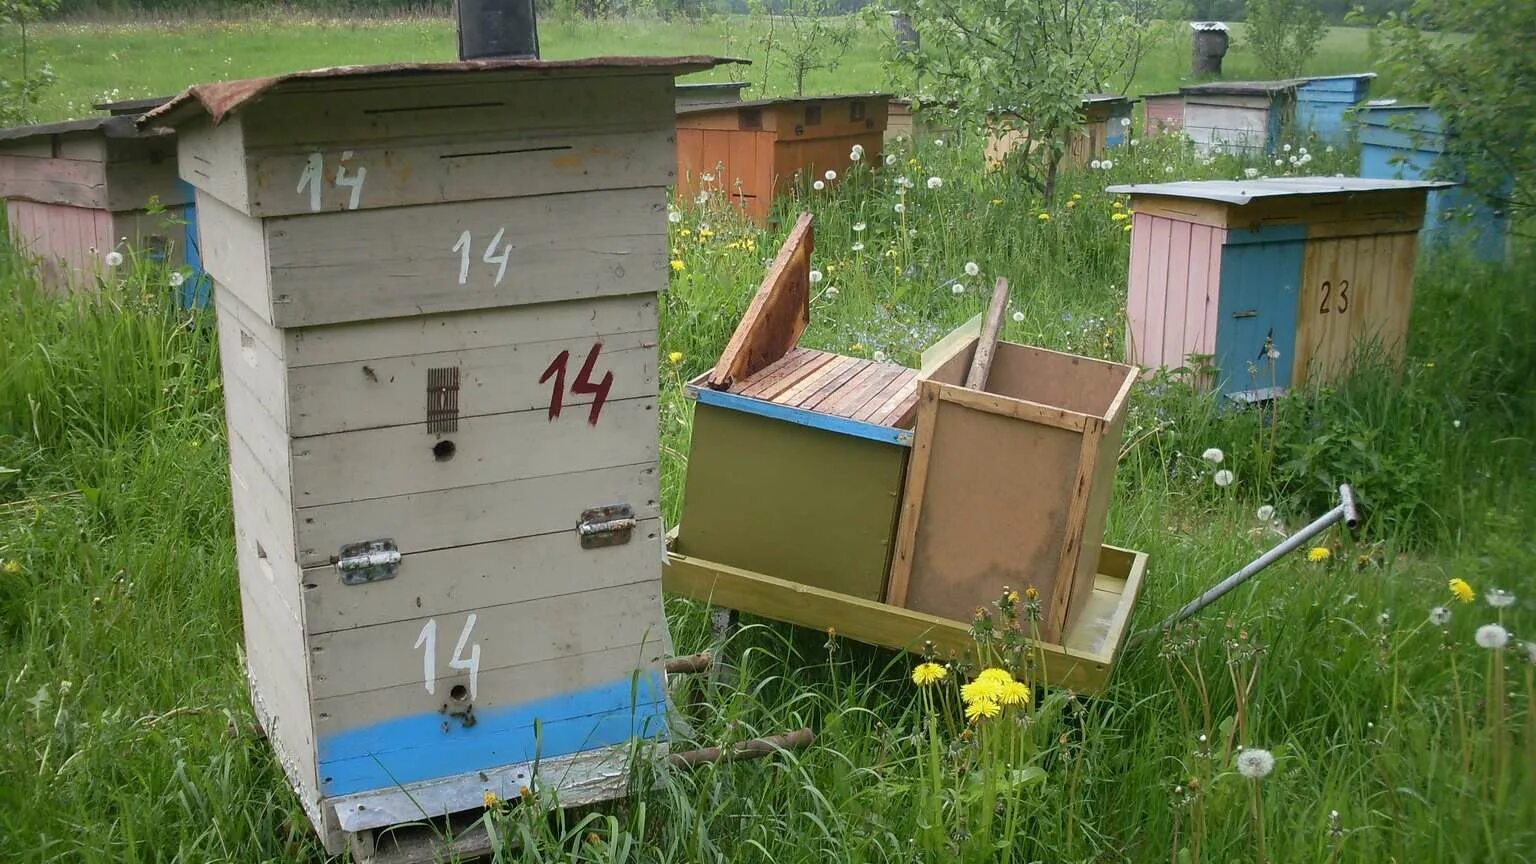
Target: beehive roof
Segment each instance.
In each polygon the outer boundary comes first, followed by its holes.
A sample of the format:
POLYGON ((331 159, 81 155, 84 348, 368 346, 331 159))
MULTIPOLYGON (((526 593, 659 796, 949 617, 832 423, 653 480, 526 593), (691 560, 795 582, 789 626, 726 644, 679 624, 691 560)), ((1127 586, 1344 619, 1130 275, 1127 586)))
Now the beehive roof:
POLYGON ((1306 83, 1310 79, 1283 79, 1285 80, 1216 82, 1181 87, 1179 92, 1184 94, 1225 95, 1263 95, 1294 90, 1306 83))
POLYGON ((1427 189, 1455 185, 1445 182, 1344 177, 1288 177, 1239 181, 1190 181, 1152 184, 1134 184, 1111 186, 1105 190, 1111 193, 1138 196, 1156 196, 1213 201, 1243 206, 1257 199, 1312 195, 1332 195, 1403 189, 1427 189))
POLYGON ((890 99, 892 94, 879 92, 832 95, 766 98, 730 103, 718 103, 693 106, 683 106, 676 111, 679 115, 748 108, 757 108, 784 105, 822 103, 855 99, 890 99))
POLYGON ((0 142, 12 142, 26 139, 63 134, 99 132, 105 138, 137 138, 150 137, 159 133, 152 130, 140 130, 135 124, 135 117, 114 115, 87 118, 46 124, 13 127, 0 129, 0 142))
POLYGON ((699 55, 662 57, 605 57, 564 60, 477 60, 431 63, 402 63, 362 66, 333 67, 290 73, 278 76, 213 83, 193 86, 139 119, 140 125, 174 125, 196 117, 209 116, 216 124, 267 94, 294 83, 314 80, 461 75, 467 73, 522 72, 528 77, 548 77, 585 74, 612 74, 669 73, 675 76, 708 70, 718 65, 747 62, 738 59, 699 55))

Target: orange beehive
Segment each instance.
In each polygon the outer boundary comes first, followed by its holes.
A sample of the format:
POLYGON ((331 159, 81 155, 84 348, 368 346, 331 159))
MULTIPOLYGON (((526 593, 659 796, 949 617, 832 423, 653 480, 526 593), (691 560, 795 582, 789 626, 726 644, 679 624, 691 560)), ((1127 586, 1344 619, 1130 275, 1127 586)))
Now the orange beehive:
POLYGON ((775 195, 791 186, 798 175, 819 177, 830 169, 842 176, 851 163, 850 154, 856 144, 863 147, 863 162, 879 160, 888 117, 889 94, 760 100, 724 105, 710 105, 679 109, 677 116, 678 198, 695 199, 701 191, 725 194, 755 221, 764 222, 772 210, 775 195))

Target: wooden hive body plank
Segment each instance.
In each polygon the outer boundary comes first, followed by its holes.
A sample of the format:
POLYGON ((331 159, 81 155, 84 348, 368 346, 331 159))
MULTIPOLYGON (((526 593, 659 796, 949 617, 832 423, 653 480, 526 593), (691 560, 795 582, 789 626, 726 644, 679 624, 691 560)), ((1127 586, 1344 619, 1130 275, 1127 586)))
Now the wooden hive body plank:
POLYGON ((9 232, 19 252, 38 259, 40 281, 46 287, 59 291, 94 286, 96 276, 104 267, 103 257, 114 245, 116 236, 111 215, 104 210, 60 204, 50 204, 17 198, 6 201, 9 232))
POLYGON ((709 378, 710 386, 723 390, 738 382, 743 382, 777 362, 798 345, 798 341, 809 323, 810 299, 810 265, 815 243, 811 214, 804 213, 799 216, 727 344, 709 378))

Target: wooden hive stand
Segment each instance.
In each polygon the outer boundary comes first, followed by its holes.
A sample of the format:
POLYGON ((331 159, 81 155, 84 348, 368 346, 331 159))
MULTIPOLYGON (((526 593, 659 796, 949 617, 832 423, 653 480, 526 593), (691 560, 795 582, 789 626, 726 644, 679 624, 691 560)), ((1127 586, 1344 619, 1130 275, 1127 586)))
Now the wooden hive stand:
POLYGON ((421 820, 474 821, 488 793, 510 802, 529 790, 568 807, 625 795, 635 741, 665 741, 668 725, 662 665, 667 633, 661 598, 656 294, 667 285, 667 188, 673 174, 673 76, 715 66, 709 57, 422 64, 334 69, 193 88, 144 119, 180 130, 180 174, 196 188, 218 314, 248 675, 256 713, 327 850, 373 857, 380 835, 421 820))

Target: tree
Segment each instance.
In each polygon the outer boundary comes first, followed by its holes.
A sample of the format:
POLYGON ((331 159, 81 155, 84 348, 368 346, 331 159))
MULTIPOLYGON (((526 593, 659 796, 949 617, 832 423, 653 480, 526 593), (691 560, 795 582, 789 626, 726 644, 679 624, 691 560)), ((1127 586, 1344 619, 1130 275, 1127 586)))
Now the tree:
POLYGON ((1327 29, 1324 15, 1313 0, 1248 0, 1244 37, 1267 75, 1276 78, 1293 78, 1298 76, 1315 52, 1327 29))
POLYGON ((1009 166, 1025 183, 1049 199, 1054 196, 1057 172, 1074 133, 1083 126, 1082 103, 1084 95, 1115 89, 1123 92, 1157 28, 1150 26, 1158 7, 1150 0, 899 0, 896 6, 910 17, 922 39, 922 50, 898 52, 892 61, 912 74, 921 87, 923 110, 953 114, 958 122, 981 128, 982 135, 1016 133, 1021 141, 1009 157, 1009 166))
POLYGON ((764 3, 752 3, 754 17, 766 17, 767 23, 760 41, 764 54, 765 91, 769 70, 776 55, 784 60, 795 82, 795 96, 804 96, 805 77, 812 71, 836 69, 850 48, 857 24, 856 18, 835 15, 832 0, 787 0, 776 15, 770 12, 764 3))
POLYGON ((1536 207, 1536 51, 1536 3, 1524 0, 1419 0, 1407 14, 1393 17, 1385 26, 1387 61, 1398 76, 1399 85, 1429 102, 1455 136, 1453 152, 1446 154, 1441 176, 1465 178, 1469 186, 1495 203, 1507 207, 1516 218, 1536 207))
POLYGON ((11 69, 15 70, 14 74, 0 75, 0 124, 11 126, 36 122, 36 108, 43 90, 54 81, 51 65, 39 62, 32 49, 28 27, 57 9, 58 0, 0 0, 0 22, 7 32, 5 51, 11 69), (15 36, 15 43, 10 41, 11 31, 15 36))

